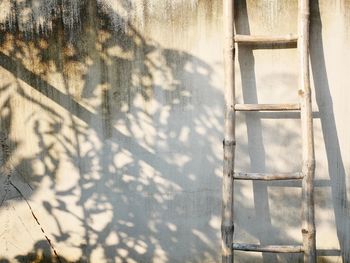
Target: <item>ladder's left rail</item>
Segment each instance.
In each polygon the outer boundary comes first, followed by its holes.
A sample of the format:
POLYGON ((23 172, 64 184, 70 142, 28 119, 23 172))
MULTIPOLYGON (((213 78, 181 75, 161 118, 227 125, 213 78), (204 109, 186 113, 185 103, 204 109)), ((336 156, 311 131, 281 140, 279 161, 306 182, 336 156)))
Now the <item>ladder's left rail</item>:
POLYGON ((224 14, 224 59, 225 75, 224 79, 225 99, 225 108, 224 153, 223 176, 222 207, 222 223, 221 227, 222 237, 222 262, 229 263, 233 263, 233 237, 234 227, 233 216, 234 212, 233 209, 234 205, 233 198, 234 155, 236 142, 235 139, 235 111, 234 107, 235 103, 235 77, 234 73, 235 55, 234 30, 234 0, 224 0, 223 10, 224 14))

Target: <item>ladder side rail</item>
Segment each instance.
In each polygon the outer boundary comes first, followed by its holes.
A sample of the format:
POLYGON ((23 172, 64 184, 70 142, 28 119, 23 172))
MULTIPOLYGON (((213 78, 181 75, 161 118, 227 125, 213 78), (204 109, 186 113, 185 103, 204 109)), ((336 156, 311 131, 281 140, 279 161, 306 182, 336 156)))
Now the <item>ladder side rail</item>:
POLYGON ((221 225, 222 245, 222 263, 233 263, 233 242, 234 224, 233 220, 234 214, 233 207, 234 209, 234 190, 233 186, 234 164, 234 155, 236 142, 235 139, 235 111, 234 107, 235 103, 235 77, 234 73, 235 57, 234 30, 234 0, 224 0, 223 5, 224 39, 224 65, 225 73, 224 77, 225 109, 225 115, 223 151, 224 151, 222 198, 222 221, 221 225))
POLYGON ((302 183, 302 231, 304 251, 304 263, 316 263, 316 243, 315 239, 316 233, 315 229, 314 206, 314 184, 315 161, 314 152, 313 125, 310 81, 309 62, 309 0, 299 0, 298 25, 299 37, 298 42, 299 64, 300 69, 299 80, 300 89, 299 93, 301 106, 301 118, 302 140, 302 156, 303 160, 302 169, 304 176, 302 183))

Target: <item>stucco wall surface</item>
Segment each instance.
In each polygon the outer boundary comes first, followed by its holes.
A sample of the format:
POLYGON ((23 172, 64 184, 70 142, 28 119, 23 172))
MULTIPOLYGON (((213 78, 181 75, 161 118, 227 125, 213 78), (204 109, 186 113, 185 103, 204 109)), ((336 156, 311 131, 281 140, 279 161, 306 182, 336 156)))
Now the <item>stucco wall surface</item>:
MULTIPOLYGON (((76 1, 60 0, 0 0, 0 173, 0 262, 220 262, 220 235, 223 110, 222 1, 206 0, 82 0, 76 1)), ((350 262, 350 214, 349 210, 350 128, 347 115, 350 110, 350 78, 350 0, 311 0, 311 33, 310 54, 312 78, 316 163, 315 199, 318 256, 319 262, 350 262)), ((300 244, 301 183, 297 182, 237 182, 235 186, 235 241, 269 244, 300 244)), ((301 163, 300 119, 298 113, 237 113, 237 144, 236 170, 259 172, 279 172, 299 171, 301 163)), ((291 46, 283 50, 275 45, 262 48, 239 47, 237 51, 236 76, 237 99, 241 103, 262 103, 297 102, 298 65, 296 48, 291 46)), ((236 2, 237 32, 243 34, 276 34, 295 33, 297 29, 297 0, 248 0, 236 2)), ((302 255, 278 255, 236 252, 235 262, 302 262, 302 255)))

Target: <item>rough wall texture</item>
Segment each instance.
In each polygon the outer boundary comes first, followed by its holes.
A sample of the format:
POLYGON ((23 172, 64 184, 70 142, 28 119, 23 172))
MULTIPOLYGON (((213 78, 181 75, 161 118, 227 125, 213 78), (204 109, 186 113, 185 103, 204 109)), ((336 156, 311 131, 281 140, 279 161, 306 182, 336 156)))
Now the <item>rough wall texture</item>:
MULTIPOLYGON (((220 232, 223 104, 223 90, 221 1, 207 0, 82 0, 78 1, 58 0, 5 0, 0 2, 0 91, 0 172, 0 259, 5 262, 218 262, 220 258, 220 232)), ((320 262, 350 262, 350 238, 349 188, 350 159, 350 127, 346 116, 350 108, 347 99, 350 95, 348 72, 350 65, 350 1, 311 0, 311 63, 314 91, 316 161, 316 205, 317 241, 320 262)), ((293 244, 300 242, 300 184, 292 182, 266 183, 237 182, 235 190, 236 241, 293 244)), ((300 169, 301 154, 299 115, 291 113, 248 113, 238 115, 237 132, 237 169, 248 171, 288 171, 300 169)), ((298 73, 296 48, 284 49, 262 49, 238 48, 237 90, 238 100, 246 102, 297 102, 297 81, 298 73)), ((246 34, 296 33, 297 0, 237 1, 237 31, 246 34)), ((301 255, 280 255, 236 253, 236 262, 301 262, 301 255)))

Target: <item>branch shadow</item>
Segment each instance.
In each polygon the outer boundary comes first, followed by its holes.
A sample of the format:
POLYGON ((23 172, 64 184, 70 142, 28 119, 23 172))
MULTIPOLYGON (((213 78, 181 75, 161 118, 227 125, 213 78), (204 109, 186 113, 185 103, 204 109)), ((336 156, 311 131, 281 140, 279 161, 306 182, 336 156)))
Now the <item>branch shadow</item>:
MULTIPOLYGON (((164 261, 199 262, 217 259, 218 219, 220 204, 220 181, 215 168, 220 161, 219 155, 209 153, 216 142, 220 145, 221 110, 220 101, 212 101, 212 98, 222 98, 221 93, 212 84, 213 70, 206 62, 186 52, 164 47, 150 39, 146 39, 129 21, 108 6, 99 6, 98 1, 80 1, 81 20, 79 26, 66 28, 67 11, 61 6, 53 7, 54 13, 51 19, 51 32, 41 29, 37 32, 21 32, 22 25, 14 20, 12 24, 2 25, 0 66, 14 77, 11 86, 11 113, 6 120, 16 119, 21 106, 30 105, 30 113, 23 111, 23 130, 4 121, 1 128, 11 140, 12 172, 9 176, 10 184, 3 183, 0 191, 4 207, 12 207, 19 218, 28 216, 38 221, 52 241, 59 255, 59 259, 52 253, 52 249, 45 240, 39 240, 34 244, 31 252, 19 253, 9 260, 43 262, 96 262, 96 258, 108 262, 141 262, 164 261), (34 202, 39 213, 22 212, 15 204, 25 201, 34 202), (19 155, 15 145, 22 151, 29 150, 26 155, 34 157, 26 159, 19 155), (54 197, 40 198, 44 191, 44 185, 54 197), (194 121, 189 124, 186 120, 190 115, 194 121), (10 187, 13 195, 7 194, 6 187, 10 187), (28 142, 19 135, 28 134, 28 142)), ((16 8, 16 13, 20 14, 31 7, 32 1, 23 1, 16 8)), ((133 7, 127 0, 121 4, 130 12, 133 7)), ((11 231, 7 228, 2 240, 7 238, 11 231)), ((1 110, 5 111, 7 106, 1 102, 1 110)), ((5 221, 12 221, 7 215, 5 221)))

